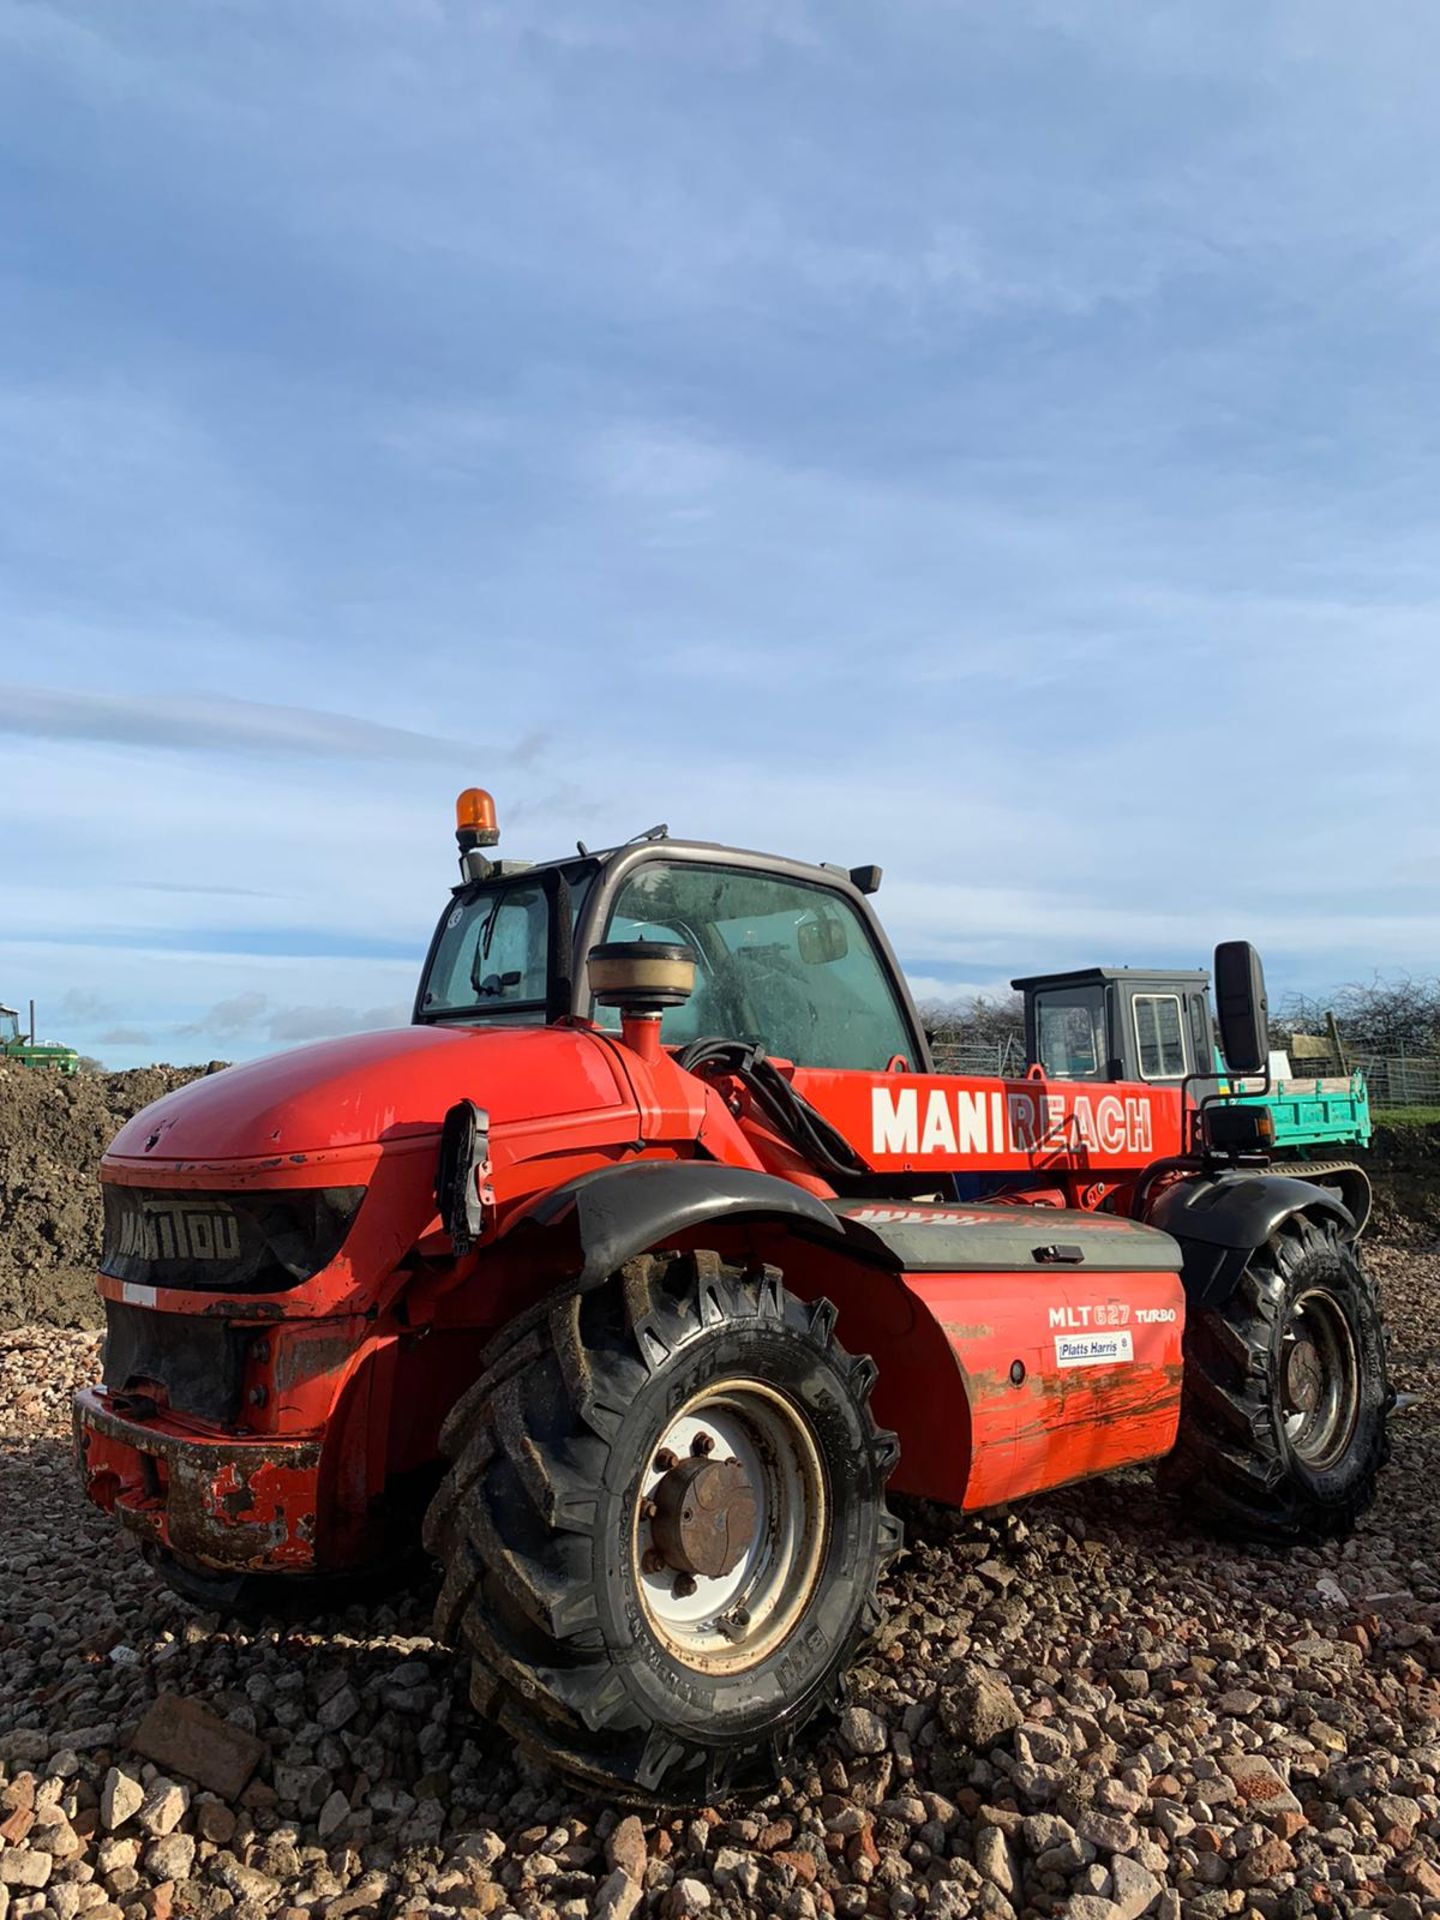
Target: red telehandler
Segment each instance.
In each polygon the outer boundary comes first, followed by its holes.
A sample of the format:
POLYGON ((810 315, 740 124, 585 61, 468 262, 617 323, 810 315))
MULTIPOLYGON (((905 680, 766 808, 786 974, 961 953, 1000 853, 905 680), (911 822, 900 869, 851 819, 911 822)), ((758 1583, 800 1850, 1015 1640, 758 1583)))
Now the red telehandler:
MULTIPOLYGON (((1344 1533, 1374 1496, 1391 1400, 1377 1299, 1360 1263, 1356 1216, 1333 1191, 1267 1172, 1262 1110, 1192 1101, 1183 1085, 940 1076, 871 902, 879 871, 818 866, 664 836, 534 866, 495 858, 494 803, 474 788, 458 804, 461 879, 438 922, 409 1027, 312 1045, 193 1082, 129 1121, 104 1157, 104 1381, 75 1400, 77 1453, 89 1495, 134 1530, 174 1586, 212 1606, 268 1608, 408 1567, 422 1544, 443 1570, 436 1629, 469 1657, 475 1706, 579 1779, 672 1803, 701 1800, 773 1772, 810 1716, 836 1699, 900 1537, 886 1488, 974 1509, 1151 1460, 1197 1518, 1279 1544, 1344 1533)), ((1216 950, 1217 1007, 1230 1072, 1264 1069, 1266 1004, 1257 956, 1238 941, 1216 950)))

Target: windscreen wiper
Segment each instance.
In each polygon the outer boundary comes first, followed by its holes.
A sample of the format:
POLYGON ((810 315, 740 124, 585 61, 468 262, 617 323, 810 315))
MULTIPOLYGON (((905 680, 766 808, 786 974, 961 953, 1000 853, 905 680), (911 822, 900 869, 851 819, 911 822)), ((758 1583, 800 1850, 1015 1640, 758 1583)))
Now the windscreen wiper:
POLYGON ((481 927, 470 972, 470 983, 474 992, 478 995, 484 995, 482 968, 489 955, 492 946, 501 907, 506 897, 504 891, 497 891, 494 902, 481 927))

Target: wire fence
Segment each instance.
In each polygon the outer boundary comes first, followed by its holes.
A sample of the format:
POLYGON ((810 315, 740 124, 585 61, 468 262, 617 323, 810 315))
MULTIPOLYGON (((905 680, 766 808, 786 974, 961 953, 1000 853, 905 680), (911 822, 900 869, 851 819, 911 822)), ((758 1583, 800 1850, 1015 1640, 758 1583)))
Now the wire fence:
POLYGON ((1025 1050, 1022 1036, 995 1042, 977 1042, 960 1039, 941 1030, 932 1035, 931 1050, 936 1072, 975 1077, 1000 1077, 1019 1078, 1025 1075, 1025 1050))
POLYGON ((1390 1109, 1413 1107, 1440 1107, 1440 1057, 1402 1055, 1361 1057, 1356 1063, 1364 1074, 1372 1108, 1378 1112, 1390 1109))
POLYGON ((1372 1110, 1378 1113, 1399 1108, 1440 1107, 1440 1056, 1396 1054, 1356 1054, 1347 1061, 1334 1054, 1308 1054, 1298 1059, 1291 1053, 1289 1083, 1345 1076, 1357 1068, 1364 1076, 1372 1110))

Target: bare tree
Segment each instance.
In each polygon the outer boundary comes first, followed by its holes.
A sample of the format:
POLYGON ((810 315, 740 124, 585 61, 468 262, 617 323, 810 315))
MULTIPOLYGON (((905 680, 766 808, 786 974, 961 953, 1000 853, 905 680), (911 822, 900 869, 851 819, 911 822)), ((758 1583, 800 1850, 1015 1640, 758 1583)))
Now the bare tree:
POLYGON ((1369 982, 1352 982, 1340 988, 1329 1001, 1303 994, 1289 995, 1272 1023, 1282 1045, 1295 1033, 1324 1034, 1327 1012, 1332 1011, 1351 1055, 1440 1054, 1440 978, 1385 977, 1377 973, 1369 982))
POLYGON ((1024 1003, 1021 993, 1013 991, 992 996, 978 993, 947 1001, 932 999, 920 1003, 918 1010, 925 1029, 957 1044, 1004 1046, 1008 1041, 1023 1045, 1024 1027, 1024 1003))

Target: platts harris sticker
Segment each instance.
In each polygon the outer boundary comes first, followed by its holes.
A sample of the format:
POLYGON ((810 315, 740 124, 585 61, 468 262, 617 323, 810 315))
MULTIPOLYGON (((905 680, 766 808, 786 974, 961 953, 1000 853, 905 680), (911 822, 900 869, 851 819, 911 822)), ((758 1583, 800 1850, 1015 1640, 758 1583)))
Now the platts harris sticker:
POLYGON ((1056 1364, 1061 1367, 1127 1363, 1133 1361, 1133 1340, 1130 1330, 1058 1334, 1055 1341, 1056 1364))

